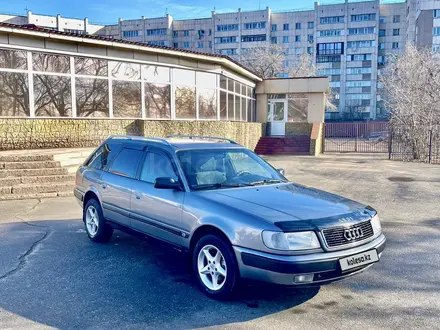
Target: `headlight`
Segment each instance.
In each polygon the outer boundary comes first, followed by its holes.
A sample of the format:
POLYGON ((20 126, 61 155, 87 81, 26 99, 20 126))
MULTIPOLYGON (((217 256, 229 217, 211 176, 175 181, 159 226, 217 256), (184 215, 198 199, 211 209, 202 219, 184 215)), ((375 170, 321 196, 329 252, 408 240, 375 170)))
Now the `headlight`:
POLYGON ((378 215, 377 214, 371 219, 371 223, 373 230, 374 236, 376 237, 380 235, 381 233, 381 225, 380 220, 378 215))
POLYGON ((320 248, 320 244, 315 233, 313 231, 299 232, 288 233, 268 231, 263 231, 262 236, 263 241, 266 246, 271 249, 280 250, 303 250, 320 248))

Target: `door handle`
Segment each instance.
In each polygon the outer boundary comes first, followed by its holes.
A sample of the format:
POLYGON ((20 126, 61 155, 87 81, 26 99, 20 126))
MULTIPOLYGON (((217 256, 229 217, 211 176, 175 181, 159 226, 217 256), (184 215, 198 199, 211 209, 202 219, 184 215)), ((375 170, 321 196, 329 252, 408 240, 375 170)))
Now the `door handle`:
POLYGON ((105 189, 107 188, 107 185, 103 184, 102 183, 102 188, 105 189))
POLYGON ((135 197, 138 201, 139 200, 141 199, 140 195, 136 194, 135 193, 135 197))

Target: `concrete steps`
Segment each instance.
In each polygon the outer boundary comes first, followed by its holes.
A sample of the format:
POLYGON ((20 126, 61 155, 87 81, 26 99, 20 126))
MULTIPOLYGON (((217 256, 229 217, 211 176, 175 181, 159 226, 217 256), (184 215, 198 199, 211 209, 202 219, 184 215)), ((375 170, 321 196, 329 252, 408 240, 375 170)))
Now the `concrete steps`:
POLYGON ((310 136, 296 136, 294 137, 261 137, 255 149, 255 153, 262 155, 310 155, 310 136))
POLYGON ((72 196, 75 183, 75 173, 79 165, 83 163, 92 150, 88 148, 87 149, 71 151, 67 150, 60 151, 55 149, 51 152, 43 149, 39 155, 39 150, 18 152, 0 153, 0 200, 30 199, 72 196))

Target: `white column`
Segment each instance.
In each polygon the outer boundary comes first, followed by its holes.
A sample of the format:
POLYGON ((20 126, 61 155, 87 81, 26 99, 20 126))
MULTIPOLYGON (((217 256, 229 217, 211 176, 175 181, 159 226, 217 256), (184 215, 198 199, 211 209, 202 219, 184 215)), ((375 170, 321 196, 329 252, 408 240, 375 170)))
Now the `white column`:
POLYGON ((76 118, 77 117, 76 100, 76 94, 75 75, 75 70, 74 57, 72 56, 70 56, 70 63, 71 83, 71 108, 72 106, 71 112, 71 116, 72 118, 76 118))
POLYGON ((29 110, 30 116, 31 118, 35 117, 34 98, 33 77, 32 57, 32 53, 31 52, 27 52, 27 62, 28 80, 29 100, 29 110))

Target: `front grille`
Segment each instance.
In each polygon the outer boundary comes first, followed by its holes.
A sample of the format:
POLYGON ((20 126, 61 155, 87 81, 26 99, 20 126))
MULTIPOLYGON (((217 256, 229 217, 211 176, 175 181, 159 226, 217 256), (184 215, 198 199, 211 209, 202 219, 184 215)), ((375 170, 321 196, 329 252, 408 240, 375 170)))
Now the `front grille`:
POLYGON ((370 221, 366 221, 361 223, 347 227, 336 227, 325 229, 322 232, 326 243, 329 248, 333 248, 356 242, 362 241, 371 237, 374 235, 372 227, 370 221), (348 230, 352 229, 356 229, 361 228, 363 234, 362 237, 357 238, 353 238, 349 241, 344 235, 344 231, 348 229, 348 230))

